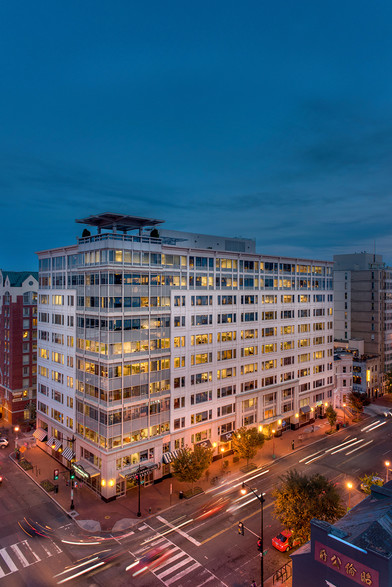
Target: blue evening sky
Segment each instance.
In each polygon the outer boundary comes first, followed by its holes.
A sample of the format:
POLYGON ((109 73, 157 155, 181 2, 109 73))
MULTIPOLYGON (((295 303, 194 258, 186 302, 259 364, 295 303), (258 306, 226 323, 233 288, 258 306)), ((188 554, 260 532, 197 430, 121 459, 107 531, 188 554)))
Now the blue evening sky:
POLYGON ((165 220, 164 228, 212 234, 256 238, 259 253, 329 259, 335 254, 374 249, 392 264, 392 224, 390 214, 392 179, 392 83, 392 6, 390 1, 334 0, 316 2, 308 0, 198 1, 69 0, 65 2, 14 0, 0 6, 0 187, 1 221, 0 268, 11 270, 37 269, 35 251, 73 244, 83 229, 74 219, 109 211, 165 220))

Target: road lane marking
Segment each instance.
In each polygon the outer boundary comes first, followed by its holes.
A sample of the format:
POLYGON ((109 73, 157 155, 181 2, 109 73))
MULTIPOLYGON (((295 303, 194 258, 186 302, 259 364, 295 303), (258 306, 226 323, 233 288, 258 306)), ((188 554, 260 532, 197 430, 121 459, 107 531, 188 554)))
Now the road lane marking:
POLYGON ((23 543, 25 547, 31 554, 35 559, 35 562, 39 562, 42 560, 38 556, 32 549, 29 544, 27 540, 23 542, 23 543))
MULTIPOLYGON (((169 568, 164 571, 155 574, 162 580, 165 577, 171 574, 185 565, 189 563, 189 555, 184 556, 185 553, 181 552, 180 554, 182 555, 183 559, 175 565, 173 566, 171 565, 172 561, 172 559, 170 559, 170 564, 169 568)), ((198 562, 196 566, 201 566, 198 562)))
POLYGON ((30 565, 29 561, 27 560, 19 548, 17 544, 13 544, 15 545, 11 545, 10 547, 17 557, 18 559, 21 563, 23 567, 26 567, 30 565))
POLYGON ((161 516, 157 516, 156 519, 157 519, 164 524, 170 527, 173 531, 177 532, 182 536, 194 544, 195 545, 200 547, 201 543, 188 534, 184 532, 177 527, 176 527, 169 522, 161 516))
POLYGON ((200 564, 196 562, 195 564, 183 571, 166 581, 166 585, 170 586, 173 583, 178 581, 183 577, 197 568, 201 566, 200 564))
POLYGON ((7 552, 6 548, 4 548, 0 550, 0 555, 3 559, 9 568, 11 573, 19 570, 18 569, 18 568, 13 561, 10 556, 7 552))

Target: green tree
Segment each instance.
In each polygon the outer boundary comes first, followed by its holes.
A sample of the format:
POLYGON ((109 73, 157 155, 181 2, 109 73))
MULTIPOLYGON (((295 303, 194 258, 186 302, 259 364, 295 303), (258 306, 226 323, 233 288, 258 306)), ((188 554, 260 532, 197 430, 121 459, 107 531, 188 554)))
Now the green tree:
POLYGON ((361 487, 361 489, 367 494, 371 494, 371 486, 374 485, 382 486, 383 485, 383 481, 381 477, 376 473, 371 474, 360 477, 361 487))
POLYGON ((386 393, 392 393, 392 371, 391 371, 384 373, 384 389, 386 393))
POLYGON ((336 422, 337 418, 337 413, 334 409, 332 405, 328 405, 328 406, 326 409, 326 416, 331 427, 331 431, 336 422))
POLYGON ((194 491, 194 483, 198 481, 209 466, 212 460, 213 451, 211 449, 196 445, 193 451, 187 446, 171 463, 173 473, 181 482, 191 483, 192 495, 194 491))
POLYGON ((364 405, 368 404, 369 403, 365 395, 359 392, 354 392, 354 391, 349 394, 347 398, 347 402, 351 408, 356 414, 358 416, 363 413, 364 405))
POLYGON ((325 477, 319 474, 311 476, 303 475, 295 470, 291 470, 287 474, 280 478, 281 484, 273 491, 274 505, 274 517, 278 519, 284 527, 291 530, 295 538, 304 543, 310 539, 310 520, 314 518, 332 523, 344 515, 345 509, 342 504, 340 496, 334 484, 325 477))
POLYGON ((242 427, 235 431, 231 438, 232 444, 232 448, 237 455, 241 458, 247 458, 247 465, 249 464, 249 460, 255 456, 258 449, 264 444, 264 436, 256 427, 250 428, 242 427))

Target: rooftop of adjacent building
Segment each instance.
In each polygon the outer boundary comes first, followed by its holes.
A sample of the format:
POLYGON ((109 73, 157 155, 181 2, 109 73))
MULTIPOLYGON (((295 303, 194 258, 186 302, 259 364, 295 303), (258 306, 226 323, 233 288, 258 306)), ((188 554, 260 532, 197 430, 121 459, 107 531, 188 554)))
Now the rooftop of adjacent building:
POLYGON ((38 272, 34 271, 17 271, 19 272, 11 271, 7 271, 0 268, 0 285, 5 286, 8 278, 9 287, 22 287, 26 280, 31 277, 38 281, 38 272))
POLYGON ((385 269, 387 268, 383 260, 382 255, 378 255, 374 253, 369 253, 363 250, 363 252, 347 254, 333 255, 334 267, 334 271, 357 271, 385 269))
POLYGON ((329 534, 337 537, 359 548, 375 551, 381 555, 388 558, 392 556, 392 481, 390 481, 381 487, 374 485, 372 486, 370 496, 359 503, 349 511, 346 515, 333 525, 327 524, 326 522, 314 521, 317 525, 327 529, 329 534))

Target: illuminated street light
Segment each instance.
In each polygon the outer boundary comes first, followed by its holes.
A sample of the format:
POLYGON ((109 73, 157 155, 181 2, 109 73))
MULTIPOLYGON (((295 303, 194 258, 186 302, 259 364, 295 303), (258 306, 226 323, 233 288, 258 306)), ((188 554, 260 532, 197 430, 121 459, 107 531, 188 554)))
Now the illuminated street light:
POLYGON ((18 439, 18 433, 20 429, 19 430, 19 426, 15 426, 14 429, 15 435, 16 433, 15 442, 15 451, 17 451, 18 447, 18 443, 17 445, 18 439))
POLYGON ((258 542, 258 549, 260 552, 260 574, 261 578, 260 585, 263 586, 264 584, 264 570, 263 565, 264 561, 263 542, 263 505, 265 501, 263 492, 259 495, 254 489, 250 487, 247 483, 243 482, 241 490, 241 494, 244 495, 247 493, 247 489, 249 490, 256 496, 260 503, 260 538, 258 542))
POLYGON ((343 403, 344 419, 344 428, 346 425, 346 414, 345 410, 346 406, 346 403, 343 403))
POLYGON ((353 487, 353 484, 351 482, 347 482, 347 488, 349 493, 348 506, 348 510, 350 509, 350 505, 351 491, 353 487))
POLYGON ((272 435, 273 445, 272 454, 273 452, 272 456, 274 460, 275 458, 275 431, 276 430, 272 429, 272 435))
POLYGON ((388 475, 389 471, 390 463, 389 461, 385 461, 386 471, 386 483, 388 483, 388 475))

